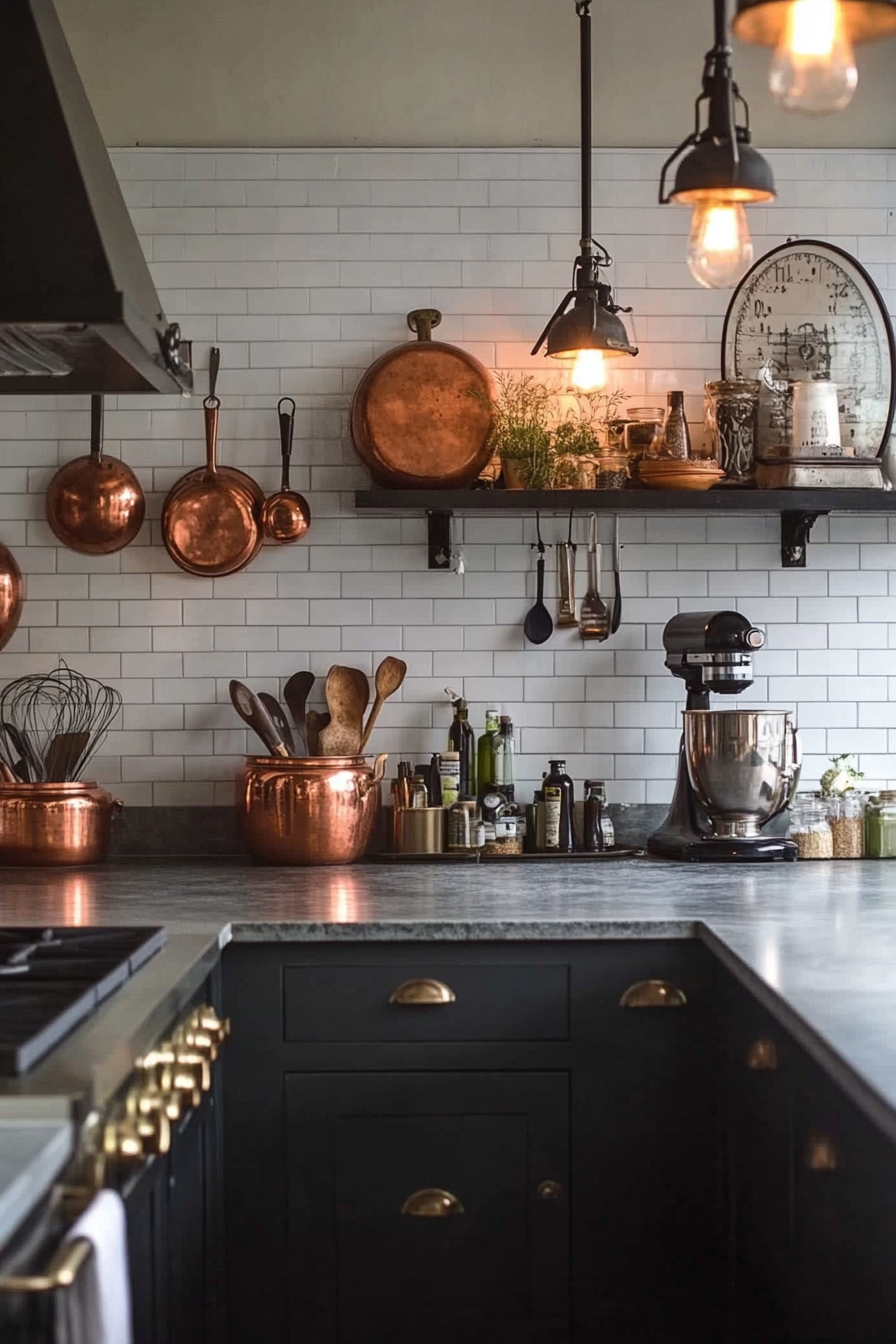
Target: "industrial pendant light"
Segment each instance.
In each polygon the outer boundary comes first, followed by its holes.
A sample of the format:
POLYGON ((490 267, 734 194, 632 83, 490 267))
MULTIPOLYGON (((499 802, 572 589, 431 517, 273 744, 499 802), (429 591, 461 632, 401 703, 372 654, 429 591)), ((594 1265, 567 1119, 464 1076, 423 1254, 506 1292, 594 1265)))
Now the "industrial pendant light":
POLYGON ((592 238, 591 209, 592 202, 591 149, 591 57, 590 0, 576 0, 575 9, 580 22, 581 140, 581 223, 580 252, 573 265, 572 286, 548 322, 531 353, 535 355, 545 342, 547 356, 575 361, 571 379, 574 385, 585 391, 594 391, 606 382, 605 357, 624 354, 637 355, 639 351, 630 342, 619 312, 629 312, 613 302, 611 287, 599 280, 599 269, 609 266, 612 260, 605 248, 592 238))
POLYGON ((850 103, 859 80, 853 45, 896 33, 896 0, 737 0, 733 29, 737 37, 746 42, 776 47, 769 72, 769 85, 774 98, 783 109, 818 114, 840 111, 850 103))
POLYGON ((708 288, 729 288, 736 284, 752 261, 753 251, 744 205, 772 201, 776 195, 772 171, 766 160, 750 145, 749 110, 734 81, 727 38, 726 0, 714 0, 715 43, 705 57, 701 94, 695 102, 695 128, 663 165, 659 189, 660 205, 673 201, 695 206, 687 253, 688 267, 698 283, 708 288), (682 154, 671 193, 665 190, 667 172, 682 154), (707 126, 701 131, 701 103, 707 103, 707 126), (743 109, 744 124, 737 124, 737 105, 743 109))

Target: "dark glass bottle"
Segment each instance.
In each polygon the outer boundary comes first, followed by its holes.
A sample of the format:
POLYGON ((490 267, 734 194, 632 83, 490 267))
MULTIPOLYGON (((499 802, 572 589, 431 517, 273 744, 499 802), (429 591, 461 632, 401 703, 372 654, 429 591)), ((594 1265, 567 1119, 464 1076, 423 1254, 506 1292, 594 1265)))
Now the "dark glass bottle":
POLYGON ((603 801, 601 795, 602 790, 595 782, 587 790, 584 806, 584 837, 583 848, 589 852, 603 852, 606 847, 603 825, 603 801))
POLYGON ((692 456, 689 430, 684 408, 684 393, 680 391, 670 391, 667 395, 667 406, 663 429, 663 457, 687 460, 692 456))
POLYGON ((466 701, 459 697, 453 700, 454 716, 448 735, 448 749, 459 753, 459 793, 472 795, 476 794, 475 741, 473 730, 468 720, 468 710, 466 701))
POLYGON ((576 850, 574 790, 572 779, 566 774, 565 760, 551 760, 549 773, 543 780, 545 815, 545 850, 549 852, 572 853, 576 850))

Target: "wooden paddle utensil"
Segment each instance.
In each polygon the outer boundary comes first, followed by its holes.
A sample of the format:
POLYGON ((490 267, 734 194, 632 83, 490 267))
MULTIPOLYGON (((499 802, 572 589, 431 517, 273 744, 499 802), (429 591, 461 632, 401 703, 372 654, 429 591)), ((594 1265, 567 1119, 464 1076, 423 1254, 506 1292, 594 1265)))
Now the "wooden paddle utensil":
POLYGON ((320 747, 319 738, 321 731, 329 725, 330 719, 329 713, 309 709, 306 714, 306 744, 309 756, 316 756, 320 754, 320 747))
POLYGON ((320 732, 320 754, 330 756, 357 756, 360 748, 364 717, 369 700, 369 684, 367 676, 358 669, 337 665, 329 669, 326 685, 326 696, 330 717, 330 724, 320 732))
POLYGON ((385 701, 399 689, 407 673, 407 664, 401 659, 391 656, 386 656, 377 668, 375 676, 375 699, 361 737, 359 751, 363 752, 385 701))
POLYGON ((292 675, 287 681, 283 691, 284 698, 292 716, 303 747, 309 754, 315 754, 309 746, 306 720, 306 709, 307 699, 315 680, 314 674, 309 671, 301 671, 292 675))

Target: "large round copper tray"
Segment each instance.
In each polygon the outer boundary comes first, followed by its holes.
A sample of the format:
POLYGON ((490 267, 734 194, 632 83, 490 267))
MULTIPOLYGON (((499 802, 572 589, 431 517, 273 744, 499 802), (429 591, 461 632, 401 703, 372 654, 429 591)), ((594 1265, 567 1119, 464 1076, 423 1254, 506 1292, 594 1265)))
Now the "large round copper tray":
POLYGON ((484 367, 471 355, 455 346, 430 340, 430 329, 442 319, 438 310, 418 310, 408 315, 408 323, 419 339, 386 353, 367 370, 356 391, 351 408, 351 436, 356 450, 378 483, 408 488, 450 488, 471 485, 490 458, 489 435, 492 423, 489 377, 484 367))

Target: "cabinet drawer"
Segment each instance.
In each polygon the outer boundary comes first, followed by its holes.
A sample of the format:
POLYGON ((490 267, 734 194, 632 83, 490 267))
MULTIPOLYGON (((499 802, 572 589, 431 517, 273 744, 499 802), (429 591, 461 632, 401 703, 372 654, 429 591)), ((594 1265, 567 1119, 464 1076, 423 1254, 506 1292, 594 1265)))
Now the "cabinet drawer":
POLYGON ((341 1041, 413 1042, 440 1041, 515 1041, 566 1040, 569 1035, 569 967, 566 963, 544 965, 468 964, 425 962, 418 964, 314 966, 292 965, 283 968, 284 1039, 289 1042, 341 1041), (421 979, 439 982, 454 996, 449 1002, 424 1004, 390 1001, 400 986, 421 979))

